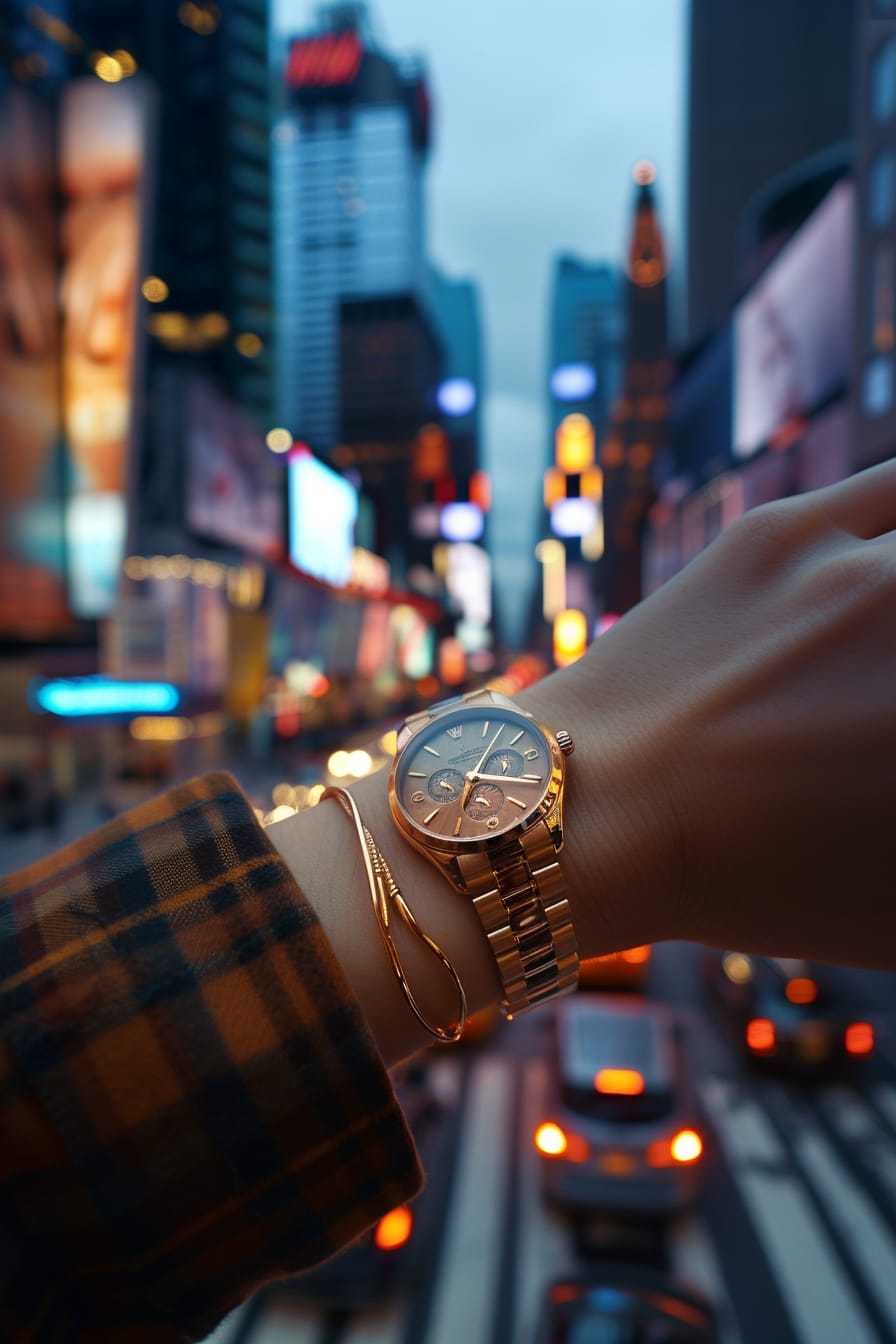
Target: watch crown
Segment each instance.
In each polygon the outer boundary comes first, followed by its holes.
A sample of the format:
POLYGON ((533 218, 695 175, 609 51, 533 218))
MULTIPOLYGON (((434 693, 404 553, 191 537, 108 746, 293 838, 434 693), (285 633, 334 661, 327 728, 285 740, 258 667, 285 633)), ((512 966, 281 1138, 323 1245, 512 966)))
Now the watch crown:
POLYGON ((567 756, 571 755, 574 750, 574 743, 570 733, 565 729, 560 729, 555 734, 556 741, 562 753, 567 756))

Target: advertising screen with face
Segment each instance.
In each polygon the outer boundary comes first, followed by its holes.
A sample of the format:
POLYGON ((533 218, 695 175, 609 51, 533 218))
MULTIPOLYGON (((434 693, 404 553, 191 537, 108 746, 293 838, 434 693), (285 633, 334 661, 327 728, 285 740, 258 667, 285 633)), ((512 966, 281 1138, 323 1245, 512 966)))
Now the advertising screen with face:
POLYGON ((91 618, 107 614, 115 599, 125 546, 127 485, 131 455, 133 387, 135 365, 145 156, 148 138, 148 90, 137 80, 113 85, 86 78, 72 82, 63 92, 59 116, 59 184, 62 206, 60 241, 62 332, 62 416, 67 455, 66 535, 71 609, 78 615, 91 618))
POLYGON ((776 440, 781 431, 814 412, 847 381, 851 354, 851 329, 843 314, 850 313, 853 284, 853 188, 847 181, 834 187, 740 303, 735 315, 734 453, 743 459, 776 440))

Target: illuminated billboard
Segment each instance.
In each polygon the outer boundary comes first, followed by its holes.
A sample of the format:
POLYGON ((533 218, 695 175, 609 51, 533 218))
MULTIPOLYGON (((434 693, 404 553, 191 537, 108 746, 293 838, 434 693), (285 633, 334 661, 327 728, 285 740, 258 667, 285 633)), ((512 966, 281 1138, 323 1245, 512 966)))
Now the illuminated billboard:
POLYGON ((358 511, 358 493, 351 484, 305 450, 291 453, 288 464, 289 552, 291 561, 298 569, 335 586, 346 586, 352 575, 355 524, 358 511))
POLYGON ((187 389, 185 413, 186 470, 186 517, 189 528, 199 536, 236 546, 261 557, 275 560, 283 554, 281 481, 282 469, 271 456, 262 434, 245 411, 205 380, 195 376, 187 389))
POLYGON ((56 173, 53 149, 54 130, 51 107, 23 87, 9 87, 0 94, 0 415, 3 430, 0 454, 0 631, 4 639, 39 640, 65 634, 71 627, 64 576, 63 472, 59 416, 59 325, 58 321, 55 217, 56 173))
POLYGON ((835 186, 740 303, 735 314, 734 452, 740 458, 748 457, 812 414, 846 384, 850 366, 851 327, 848 317, 852 310, 854 225, 852 184, 844 181, 835 186))
POLYGON ((337 87, 353 83, 359 73, 364 53, 360 36, 352 30, 292 41, 290 48, 284 76, 287 86, 295 89, 337 87))

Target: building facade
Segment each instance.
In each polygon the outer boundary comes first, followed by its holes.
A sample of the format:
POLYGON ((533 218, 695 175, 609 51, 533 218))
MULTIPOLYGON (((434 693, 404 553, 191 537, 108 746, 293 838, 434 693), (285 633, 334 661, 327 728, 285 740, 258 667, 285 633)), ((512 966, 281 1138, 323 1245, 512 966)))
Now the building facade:
POLYGON ((885 0, 863 0, 858 46, 855 111, 856 255, 856 297, 854 321, 853 412, 852 434, 857 468, 886 459, 896 451, 896 230, 896 5, 885 0))
POLYGON ((399 62, 376 47, 363 4, 337 4, 319 9, 317 27, 289 43, 284 78, 284 106, 275 130, 275 182, 279 324, 279 419, 294 434, 327 457, 341 438, 340 302, 347 300, 404 295, 422 297, 424 286, 424 229, 423 174, 429 143, 429 103, 422 67, 418 61, 399 62))
POLYGON ((849 138, 852 120, 853 52, 855 37, 855 6, 845 0, 818 0, 809 7, 798 4, 755 4, 745 0, 692 0, 690 11, 689 62, 687 232, 687 338, 693 342, 724 320, 743 286, 739 240, 744 209, 757 191, 793 164, 849 138))

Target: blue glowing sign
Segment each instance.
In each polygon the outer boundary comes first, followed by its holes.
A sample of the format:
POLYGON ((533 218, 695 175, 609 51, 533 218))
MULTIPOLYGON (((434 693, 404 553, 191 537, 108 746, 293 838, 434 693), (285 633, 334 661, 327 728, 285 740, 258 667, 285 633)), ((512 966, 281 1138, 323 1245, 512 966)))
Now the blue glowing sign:
POLYGON ((476 541, 481 537, 484 529, 484 515, 478 505, 466 502, 457 502, 443 506, 441 518, 441 530, 443 538, 450 541, 476 541))
POLYGON ((288 467, 289 523, 289 556, 296 567, 334 586, 345 586, 351 578, 356 522, 358 514, 358 493, 351 483, 305 451, 290 455, 288 467))
POLYGON ((165 682, 122 682, 99 676, 33 682, 29 688, 29 698, 34 708, 63 717, 83 717, 92 716, 167 713, 175 709, 180 701, 180 694, 174 686, 165 682))
POLYGON ((447 415, 457 417, 469 414, 475 407, 477 399, 477 393, 474 384, 467 378, 454 377, 446 380, 440 384, 437 395, 437 403, 442 412, 447 415))
POLYGON ((551 390, 556 399, 566 402, 587 400, 595 391, 597 380, 596 373, 592 366, 584 363, 572 363, 559 366, 552 373, 550 382, 551 390))

